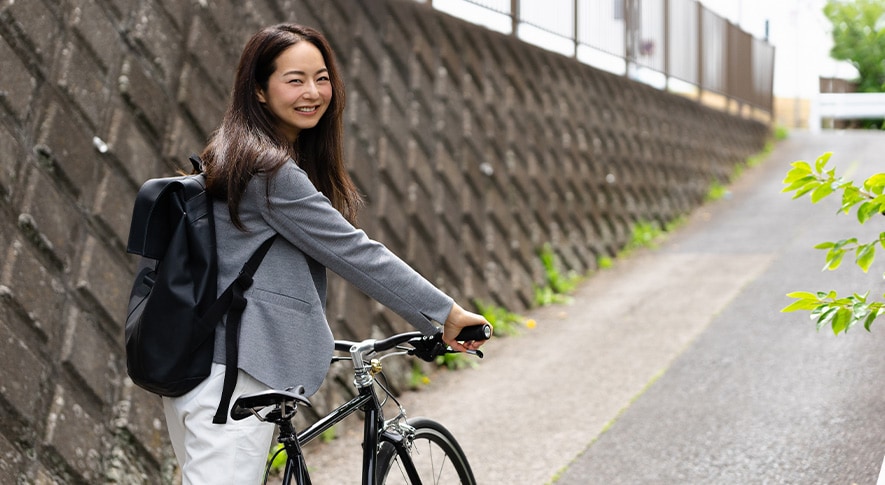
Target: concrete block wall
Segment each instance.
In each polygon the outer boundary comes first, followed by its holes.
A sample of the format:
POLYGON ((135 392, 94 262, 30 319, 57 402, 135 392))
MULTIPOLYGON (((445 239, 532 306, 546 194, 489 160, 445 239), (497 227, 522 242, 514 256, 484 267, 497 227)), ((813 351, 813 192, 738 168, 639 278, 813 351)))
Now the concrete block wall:
MULTIPOLYGON (((348 86, 347 155, 354 177, 370 201, 361 225, 459 300, 484 299, 518 311, 531 304, 534 284, 543 281, 537 248, 550 242, 566 268, 581 272, 594 268, 598 257, 613 254, 628 241, 631 225, 640 220, 667 221, 700 205, 712 180, 724 181, 736 165, 763 146, 768 128, 620 78, 463 22, 407 0, 9 0, 0 5, 0 369, 0 483, 161 483, 175 480, 158 399, 132 386, 125 377, 121 328, 135 261, 124 253, 132 200, 142 181, 187 167, 186 155, 199 150, 220 119, 241 45, 259 27, 281 21, 298 21, 323 30, 335 48, 348 86)), ((407 327, 340 280, 332 279, 328 315, 336 334, 349 339, 407 327)), ((315 399, 321 410, 339 394, 330 383, 315 399)))

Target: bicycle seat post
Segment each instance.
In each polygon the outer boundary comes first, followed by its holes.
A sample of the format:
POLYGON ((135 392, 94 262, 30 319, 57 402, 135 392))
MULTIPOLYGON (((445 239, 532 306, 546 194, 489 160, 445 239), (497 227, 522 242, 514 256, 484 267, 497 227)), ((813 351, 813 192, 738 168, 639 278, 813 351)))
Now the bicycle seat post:
POLYGON ((291 419, 282 419, 277 422, 279 429, 279 435, 277 440, 283 445, 288 456, 288 463, 286 476, 284 479, 284 483, 290 483, 285 478, 294 477, 296 483, 307 485, 311 484, 301 446, 298 440, 297 433, 291 419), (291 470, 288 469, 291 465, 291 470))
POLYGON ((292 447, 300 452, 300 446, 297 438, 297 434, 295 428, 290 420, 282 420, 278 423, 279 431, 278 441, 283 444, 288 451, 292 447))

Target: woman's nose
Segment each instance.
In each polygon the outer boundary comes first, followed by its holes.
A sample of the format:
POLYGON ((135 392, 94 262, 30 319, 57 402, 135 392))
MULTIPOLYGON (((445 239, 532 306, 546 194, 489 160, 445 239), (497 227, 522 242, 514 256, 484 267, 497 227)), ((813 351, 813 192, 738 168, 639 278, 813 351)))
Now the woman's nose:
POLYGON ((316 84, 312 82, 308 82, 305 86, 302 96, 308 98, 315 98, 318 94, 318 88, 316 84))

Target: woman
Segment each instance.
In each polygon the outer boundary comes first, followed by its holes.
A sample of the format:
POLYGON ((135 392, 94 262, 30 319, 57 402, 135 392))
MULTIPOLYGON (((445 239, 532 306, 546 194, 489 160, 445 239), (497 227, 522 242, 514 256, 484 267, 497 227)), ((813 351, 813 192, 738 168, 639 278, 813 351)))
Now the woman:
MULTIPOLYGON (((219 258, 218 287, 227 288, 251 254, 270 236, 277 236, 255 276, 241 321, 237 385, 233 396, 269 388, 304 386, 309 396, 316 392, 328 371, 334 340, 325 318, 327 268, 340 275, 428 335, 439 330, 433 322, 443 323, 443 340, 455 350, 476 350, 483 342, 456 342, 455 337, 464 326, 488 323, 480 316, 465 310, 385 248, 351 225, 362 202, 344 167, 342 146, 344 87, 329 44, 319 32, 301 25, 283 24, 258 31, 245 46, 236 73, 232 98, 221 125, 202 154, 209 190, 216 198, 214 207, 219 258)), ((260 481, 274 426, 251 419, 218 425, 211 422, 220 398, 225 367, 224 324, 218 325, 212 375, 185 396, 164 399, 164 409, 175 454, 181 466, 184 483, 254 483, 260 481)))

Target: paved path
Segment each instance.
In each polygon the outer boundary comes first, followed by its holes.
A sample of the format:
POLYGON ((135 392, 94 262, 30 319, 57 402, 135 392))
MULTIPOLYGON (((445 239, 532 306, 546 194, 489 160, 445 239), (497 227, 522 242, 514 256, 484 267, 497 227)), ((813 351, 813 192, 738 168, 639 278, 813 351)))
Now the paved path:
MULTIPOLYGON (((813 160, 825 151, 835 151, 834 164, 860 178, 883 169, 880 158, 885 151, 885 133, 830 133, 814 136, 798 133, 781 143, 764 164, 747 172, 732 188, 731 197, 701 208, 657 250, 640 252, 583 282, 571 304, 542 308, 528 313, 539 325, 517 337, 498 338, 486 346, 488 356, 478 369, 438 374, 428 389, 404 397, 411 416, 429 415, 443 422, 455 433, 471 459, 480 484, 751 483, 874 483, 885 454, 885 387, 882 383, 885 322, 880 322, 871 335, 860 329, 839 337, 816 331, 804 315, 778 313, 788 301, 784 293, 800 289, 882 290, 881 273, 866 276, 849 264, 837 272, 821 273, 823 254, 810 248, 818 242, 859 234, 878 234, 879 227, 862 229, 848 216, 834 217, 837 200, 822 208, 780 193, 781 182, 791 160, 813 160)), ((316 484, 357 483, 358 471, 359 438, 351 436, 311 450, 308 459, 316 484)))
MULTIPOLYGON (((849 262, 838 271, 822 273, 823 252, 810 249, 819 242, 857 236, 871 241, 883 230, 885 219, 878 219, 862 228, 852 216, 835 216, 839 201, 835 198, 814 206, 779 193, 788 163, 799 158, 812 161, 824 151, 834 151, 832 162, 841 172, 850 171, 855 181, 884 170, 885 133, 830 133, 814 136, 797 134, 779 146, 764 165, 740 181, 731 200, 710 209, 710 220, 685 228, 654 258, 681 255, 713 255, 723 259, 757 257, 762 264, 736 271, 733 297, 717 312, 706 314, 707 327, 666 371, 563 475, 560 484, 708 483, 875 484, 885 453, 885 357, 885 320, 874 325, 872 335, 859 328, 837 338, 829 331, 816 332, 803 314, 782 314, 777 311, 790 301, 782 296, 789 291, 839 289, 842 293, 873 288, 872 294, 881 300, 883 253, 871 274, 865 275, 849 262)), ((693 304, 681 311, 695 313, 693 304)))

